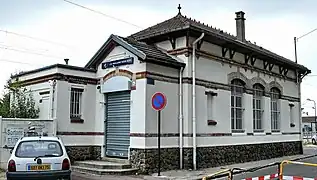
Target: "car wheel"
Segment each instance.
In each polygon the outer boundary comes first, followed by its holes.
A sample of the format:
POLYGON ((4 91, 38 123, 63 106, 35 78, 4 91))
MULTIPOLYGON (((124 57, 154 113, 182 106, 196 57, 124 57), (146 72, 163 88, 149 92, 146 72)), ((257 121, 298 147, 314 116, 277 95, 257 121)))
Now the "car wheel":
POLYGON ((316 140, 314 139, 312 139, 312 144, 316 145, 316 140))

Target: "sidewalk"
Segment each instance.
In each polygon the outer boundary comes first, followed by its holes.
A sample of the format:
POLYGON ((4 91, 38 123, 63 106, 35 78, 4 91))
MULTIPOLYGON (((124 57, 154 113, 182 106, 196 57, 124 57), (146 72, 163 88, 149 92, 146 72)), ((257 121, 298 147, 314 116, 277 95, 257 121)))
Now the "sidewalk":
MULTIPOLYGON (((151 176, 145 176, 144 179, 151 180, 157 179, 182 180, 192 180, 201 179, 205 176, 209 174, 212 174, 220 170, 229 168, 239 168, 248 169, 252 168, 266 165, 271 164, 278 162, 280 162, 283 160, 291 160, 303 158, 314 155, 309 152, 304 150, 304 155, 286 156, 281 158, 277 158, 265 160, 250 162, 238 164, 236 164, 224 166, 212 168, 203 169, 195 171, 185 170, 176 170, 164 172, 161 172, 161 176, 159 178, 156 173, 151 176)), ((310 147, 312 146, 307 146, 309 147, 304 147, 307 148, 316 148, 316 146, 310 147)))

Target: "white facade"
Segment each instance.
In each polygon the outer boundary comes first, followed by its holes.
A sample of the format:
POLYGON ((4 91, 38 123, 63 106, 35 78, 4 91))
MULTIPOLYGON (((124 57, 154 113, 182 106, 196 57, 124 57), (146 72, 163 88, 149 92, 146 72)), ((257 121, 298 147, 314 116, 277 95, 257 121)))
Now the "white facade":
MULTIPOLYGON (((165 62, 152 61, 148 51, 142 50, 142 48, 152 48, 136 42, 130 42, 117 36, 111 35, 107 42, 102 46, 85 68, 76 67, 65 65, 56 65, 32 72, 19 75, 19 80, 27 82, 32 85, 25 84, 34 92, 37 103, 42 98, 42 104, 38 104, 40 108, 40 118, 49 117, 57 119, 57 133, 62 137, 65 144, 69 146, 101 146, 101 157, 106 156, 107 146, 112 140, 106 138, 113 135, 114 129, 108 131, 106 127, 110 127, 106 119, 116 119, 109 116, 110 92, 124 91, 129 92, 130 99, 125 99, 121 102, 129 101, 129 133, 124 135, 129 139, 116 139, 116 141, 128 142, 128 156, 131 156, 130 149, 157 149, 157 112, 151 108, 151 98, 155 92, 163 92, 167 98, 167 104, 161 115, 161 148, 179 148, 182 141, 183 148, 193 148, 192 85, 191 81, 192 73, 192 50, 189 46, 196 38, 183 36, 175 38, 174 48, 168 40, 155 43, 155 53, 166 58, 165 62), (135 62, 115 67, 104 67, 105 63, 129 58, 135 62), (50 95, 44 98, 37 94, 40 88, 50 90, 50 95), (181 67, 162 65, 167 62, 168 56, 174 64, 184 64, 182 72, 181 67), (52 100, 53 87, 49 85, 48 80, 55 80, 54 102, 52 100), (72 96, 71 91, 75 88, 78 94, 72 96), (80 104, 76 108, 72 107, 71 102, 80 104), (183 130, 183 138, 180 139, 180 126, 183 130), (35 78, 43 80, 35 82, 35 78), (182 85, 178 82, 181 77, 182 85), (71 118, 72 114, 78 119, 71 118), (179 113, 181 108, 183 113, 179 113)), ((196 70, 196 147, 212 147, 287 142, 301 142, 300 99, 294 69, 290 68, 287 74, 283 76, 279 75, 281 66, 276 65, 269 71, 263 67, 266 61, 257 58, 252 67, 245 64, 245 55, 236 51, 231 58, 228 51, 225 55, 223 47, 211 43, 206 40, 201 43, 197 51, 196 70), (242 105, 236 108, 242 111, 241 129, 232 130, 231 84, 234 79, 239 79, 245 86, 241 98, 242 105), (253 111, 254 84, 259 84, 265 88, 258 100, 258 111, 253 111), (259 112, 258 120, 262 123, 259 129, 254 130, 254 112, 259 112), (277 88, 281 94, 273 103, 271 96, 271 88, 277 88), (277 116, 277 129, 272 130, 272 114, 277 116), (271 107, 272 103, 275 108, 271 107)), ((112 127, 119 126, 120 122, 112 127)), ((122 115, 119 119, 127 117, 122 115)))
MULTIPOLYGON (((58 132, 93 132, 104 133, 104 95, 97 90, 97 85, 89 84, 80 84, 72 83, 62 80, 56 80, 56 86, 54 110, 54 115, 58 121, 58 132), (72 87, 83 88, 82 105, 82 115, 83 123, 71 123, 69 115, 70 113, 70 90, 72 87)), ((150 85, 146 83, 146 78, 136 79, 136 90, 131 90, 131 133, 157 133, 157 122, 156 113, 151 106, 151 97, 156 92, 163 92, 168 99, 166 107, 162 112, 162 134, 175 133, 176 135, 179 131, 179 84, 163 81, 155 81, 155 85, 150 85)), ((222 138, 215 136, 197 137, 198 146, 215 146, 237 144, 243 144, 288 141, 299 140, 300 134, 286 135, 282 135, 282 132, 298 132, 298 102, 291 102, 295 104, 292 113, 289 105, 290 101, 282 99, 280 105, 281 127, 281 131, 270 135, 264 134, 271 131, 270 97, 263 97, 263 132, 258 133, 254 133, 254 137, 246 134, 253 133, 253 121, 252 100, 253 96, 249 94, 243 94, 243 106, 245 110, 243 114, 243 133, 234 133, 233 136, 225 136, 222 138), (296 127, 289 127, 292 120, 296 127), (291 113, 294 119, 290 117, 291 113)), ((196 84, 197 114, 197 134, 220 133, 231 133, 230 123, 230 100, 231 92, 227 90, 207 88, 196 84), (208 97, 204 92, 211 90, 218 94, 208 102, 208 97), (208 126, 206 121, 210 119, 217 121, 217 125, 213 126, 208 126), (211 103, 212 108, 208 110, 208 103, 211 103)), ((250 81, 255 78, 264 80, 266 86, 272 82, 280 84, 283 88, 282 94, 296 98, 298 93, 296 83, 285 80, 281 80, 275 77, 243 69, 236 66, 223 63, 200 56, 196 63, 197 71, 197 79, 224 84, 228 84, 228 76, 233 72, 242 74, 250 81)), ((57 73, 82 77, 88 77, 100 80, 110 72, 115 71, 115 68, 103 70, 100 64, 96 73, 71 70, 67 68, 55 68, 20 77, 20 81, 57 73)), ((143 63, 136 61, 133 65, 123 66, 118 69, 122 70, 126 70, 133 73, 151 72, 166 76, 170 78, 178 79, 179 74, 178 70, 153 64, 143 63)), ((34 93, 36 102, 43 98, 43 102, 38 104, 40 108, 40 118, 49 117, 50 97, 46 94, 44 97, 39 95, 39 91, 51 90, 48 81, 28 86, 34 93)), ((192 88, 190 84, 183 84, 184 133, 192 134, 191 101, 191 90, 192 88)), ((67 145, 103 145, 105 138, 101 135, 89 135, 85 136, 71 135, 66 135, 62 137, 67 145)), ((137 148, 152 148, 157 146, 157 137, 136 137, 132 136, 130 146, 137 148)), ((109 61, 110 57, 115 57, 116 55, 125 54, 136 59, 137 57, 120 46, 116 46, 102 62, 109 61)), ((178 147, 178 136, 172 137, 162 137, 162 147, 178 147)), ((184 78, 191 76, 191 56, 177 56, 186 63, 186 67, 183 73, 184 78)), ((206 42, 202 46, 202 50, 207 51, 213 50, 213 54, 220 54, 221 48, 206 42)), ((184 137, 184 147, 191 147, 192 141, 192 137, 184 137)), ((182 45, 185 38, 181 37, 178 41, 182 45)), ((116 59, 123 58, 118 55, 116 59)), ((115 86, 111 88, 115 91, 115 86)), ((161 45, 162 48, 168 48, 161 45)))

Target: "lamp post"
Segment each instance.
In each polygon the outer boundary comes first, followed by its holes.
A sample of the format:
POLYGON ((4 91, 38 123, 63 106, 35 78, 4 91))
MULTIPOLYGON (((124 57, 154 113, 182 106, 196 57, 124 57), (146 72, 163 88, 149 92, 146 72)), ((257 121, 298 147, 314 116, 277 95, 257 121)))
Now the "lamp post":
POLYGON ((317 28, 314 29, 303 35, 299 37, 294 37, 294 41, 295 55, 295 61, 297 64, 297 42, 299 39, 304 37, 308 35, 317 30, 317 28))
MULTIPOLYGON (((301 105, 301 88, 300 84, 302 80, 303 77, 300 77, 297 70, 296 71, 296 80, 298 84, 298 90, 299 106, 299 131, 301 132, 300 137, 301 141, 302 139, 302 131, 301 126, 302 128, 302 122, 301 105)), ((295 63, 297 63, 297 41, 301 38, 302 38, 308 35, 317 30, 317 28, 314 29, 303 35, 299 37, 294 37, 294 42, 295 58, 295 63)), ((316 124, 316 107, 315 109, 315 126, 316 124)), ((315 128, 316 129, 316 125, 315 128)), ((316 130, 314 131, 316 132, 316 130)))
POLYGON ((312 101, 314 104, 314 115, 315 113, 314 117, 315 127, 315 133, 317 131, 316 122, 317 124, 316 119, 316 104, 315 100, 309 99, 308 97, 307 101, 312 101))

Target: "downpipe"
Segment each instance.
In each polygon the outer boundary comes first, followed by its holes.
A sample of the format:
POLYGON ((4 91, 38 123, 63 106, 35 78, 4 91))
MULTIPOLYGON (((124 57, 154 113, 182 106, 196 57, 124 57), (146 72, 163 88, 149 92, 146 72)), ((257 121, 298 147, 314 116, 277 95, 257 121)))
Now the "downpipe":
POLYGON ((180 169, 183 169, 183 86, 182 82, 183 78, 183 73, 184 69, 182 66, 181 69, 179 71, 179 134, 180 132, 179 139, 180 157, 180 169))
POLYGON ((196 90, 195 92, 196 86, 196 73, 195 69, 196 53, 196 44, 203 38, 205 34, 203 32, 200 37, 194 41, 192 45, 193 49, 192 58, 192 105, 193 103, 192 110, 192 119, 193 143, 193 169, 195 170, 197 169, 196 158, 196 152, 197 148, 196 139, 196 90))
POLYGON ((311 72, 307 72, 301 77, 299 73, 297 71, 297 75, 298 89, 299 105, 299 125, 300 139, 301 143, 303 143, 303 139, 302 126, 302 117, 301 102, 301 83, 303 78, 311 72))

